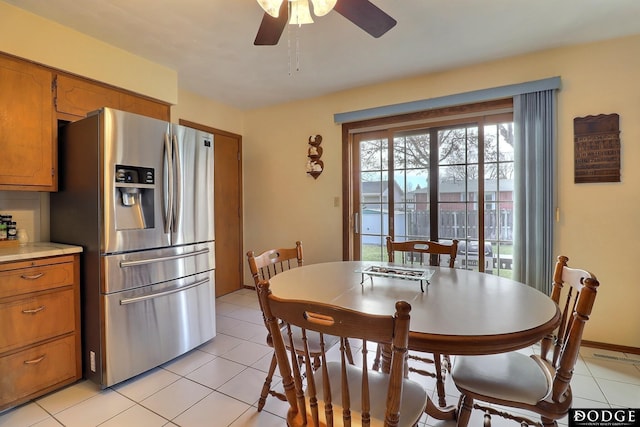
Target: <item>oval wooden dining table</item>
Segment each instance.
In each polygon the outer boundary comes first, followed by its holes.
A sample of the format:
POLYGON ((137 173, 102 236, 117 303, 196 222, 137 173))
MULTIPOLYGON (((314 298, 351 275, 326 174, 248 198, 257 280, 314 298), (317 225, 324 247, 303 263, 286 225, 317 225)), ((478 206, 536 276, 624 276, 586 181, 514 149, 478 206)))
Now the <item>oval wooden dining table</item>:
MULTIPOLYGON (((479 355, 505 352, 523 348, 539 341, 558 326, 560 319, 560 309, 547 295, 531 287, 513 280, 493 275, 466 270, 441 267, 419 266, 433 273, 427 283, 423 281, 423 292, 419 280, 371 275, 361 272, 372 266, 379 266, 390 269, 401 267, 419 267, 366 261, 342 261, 306 265, 283 272, 270 279, 270 288, 273 294, 281 299, 317 301, 372 314, 392 315, 395 310, 395 302, 402 299, 412 305, 410 325, 409 348, 413 350, 453 355, 479 355)), ((429 400, 427 404, 427 413, 438 419, 456 419, 456 407, 439 408, 429 400)))

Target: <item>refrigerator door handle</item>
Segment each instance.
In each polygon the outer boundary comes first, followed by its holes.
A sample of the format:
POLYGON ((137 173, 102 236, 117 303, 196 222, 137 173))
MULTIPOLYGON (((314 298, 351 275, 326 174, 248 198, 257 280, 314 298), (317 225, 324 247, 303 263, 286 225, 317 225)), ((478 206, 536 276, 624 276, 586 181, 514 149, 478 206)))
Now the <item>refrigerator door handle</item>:
POLYGON ((172 213, 173 215, 173 174, 172 147, 169 134, 165 132, 164 152, 166 167, 167 184, 166 191, 164 194, 165 200, 165 214, 164 231, 167 235, 171 230, 171 224, 173 220, 172 213))
POLYGON ((125 305, 139 302, 160 297, 187 290, 201 285, 205 283, 209 282, 209 278, 208 278, 195 282, 189 285, 162 291, 151 293, 136 297, 130 298, 120 299, 120 305, 125 305))
POLYGON ((191 257, 204 254, 209 253, 209 248, 203 249, 187 253, 155 258, 138 260, 130 261, 120 261, 119 265, 121 268, 125 268, 138 266, 167 261, 191 257))
POLYGON ((172 135, 173 151, 173 159, 175 170, 175 178, 176 182, 175 187, 175 194, 174 203, 175 211, 173 219, 173 229, 175 232, 180 224, 181 218, 182 204, 181 206, 182 198, 182 172, 181 165, 180 152, 178 146, 177 136, 174 134, 172 135))

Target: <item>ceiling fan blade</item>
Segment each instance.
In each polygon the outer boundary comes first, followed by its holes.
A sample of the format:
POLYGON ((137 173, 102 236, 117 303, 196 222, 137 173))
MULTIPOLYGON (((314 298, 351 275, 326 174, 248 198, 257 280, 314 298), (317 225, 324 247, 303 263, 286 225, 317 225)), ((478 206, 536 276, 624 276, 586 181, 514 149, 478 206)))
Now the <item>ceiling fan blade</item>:
POLYGON ((338 0, 334 8, 337 12, 368 33, 373 37, 378 38, 384 34, 396 25, 397 21, 376 6, 368 0, 338 0))
POLYGON ((285 27, 288 21, 288 1, 284 0, 280 7, 278 19, 273 17, 265 12, 258 31, 258 32, 254 41, 254 45, 277 45, 285 27))

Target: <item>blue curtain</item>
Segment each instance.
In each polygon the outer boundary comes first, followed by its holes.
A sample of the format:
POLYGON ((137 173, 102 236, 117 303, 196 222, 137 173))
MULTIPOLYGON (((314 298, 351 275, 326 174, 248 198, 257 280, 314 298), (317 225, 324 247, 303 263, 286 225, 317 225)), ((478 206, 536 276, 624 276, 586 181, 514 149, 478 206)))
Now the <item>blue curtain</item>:
POLYGON ((515 132, 514 161, 515 174, 513 274, 514 279, 532 286, 549 295, 551 290, 552 275, 555 262, 553 251, 553 236, 554 214, 556 196, 555 192, 556 152, 555 148, 556 132, 556 90, 546 90, 541 92, 528 93, 514 96, 514 128, 515 132))

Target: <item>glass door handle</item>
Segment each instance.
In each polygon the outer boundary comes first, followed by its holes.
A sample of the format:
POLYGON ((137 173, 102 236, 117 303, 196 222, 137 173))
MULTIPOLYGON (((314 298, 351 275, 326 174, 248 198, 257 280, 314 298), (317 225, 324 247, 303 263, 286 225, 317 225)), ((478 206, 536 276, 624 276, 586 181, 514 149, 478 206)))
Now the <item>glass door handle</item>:
POLYGON ((360 234, 360 216, 358 212, 357 212, 353 214, 353 223, 354 233, 359 234, 360 234))

